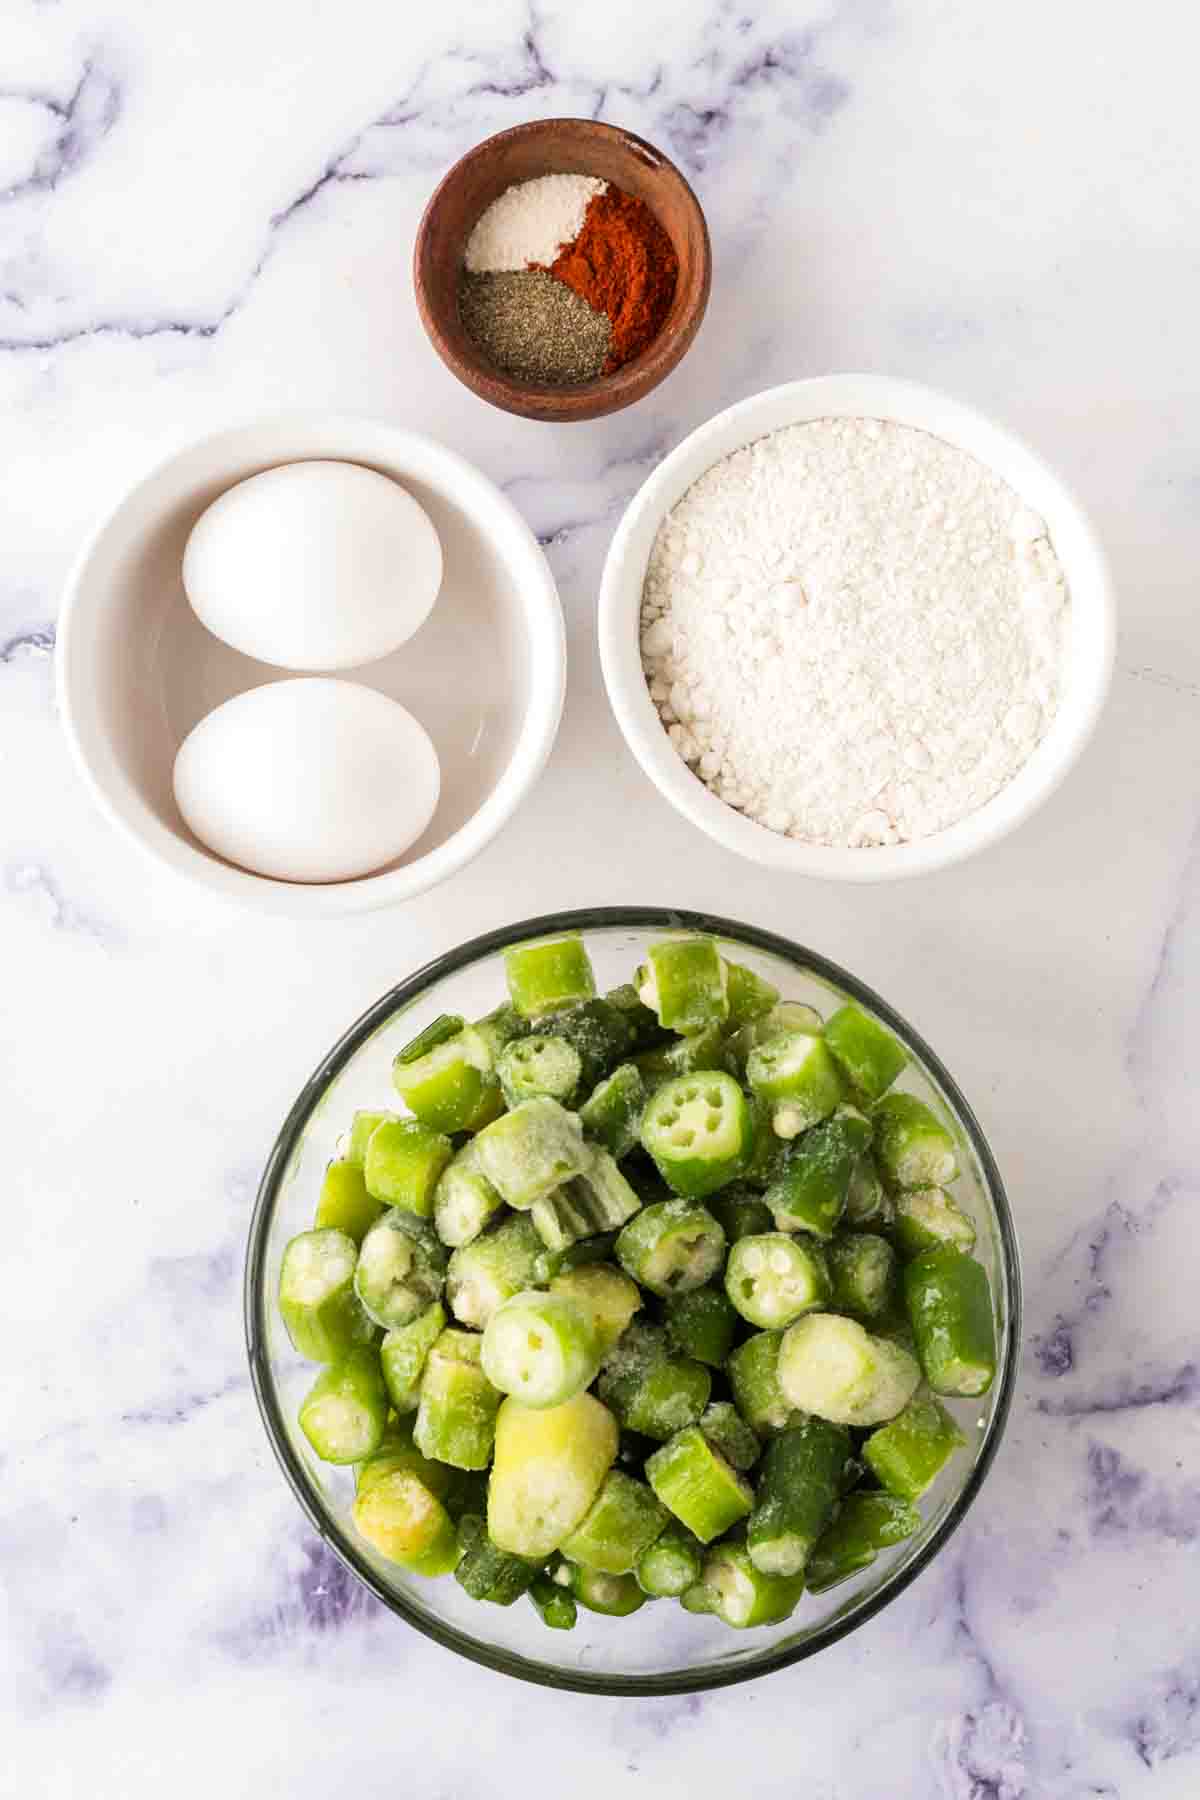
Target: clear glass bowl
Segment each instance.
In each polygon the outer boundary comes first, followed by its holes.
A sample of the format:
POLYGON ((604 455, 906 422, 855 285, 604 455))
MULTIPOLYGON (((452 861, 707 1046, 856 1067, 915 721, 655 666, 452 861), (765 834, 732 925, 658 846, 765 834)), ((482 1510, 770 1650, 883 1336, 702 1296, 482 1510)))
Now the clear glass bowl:
POLYGON ((528 920, 482 936, 440 957, 388 992, 357 1021, 321 1062, 290 1111, 266 1165, 250 1230, 245 1283, 246 1328, 252 1381, 272 1447, 301 1506, 326 1543, 384 1604, 418 1630, 473 1661, 543 1685, 604 1694, 653 1695, 689 1692, 747 1680, 810 1656, 864 1623, 901 1592, 945 1545, 975 1497, 995 1454, 1011 1403, 1020 1335, 1020 1276, 1013 1222, 996 1165, 973 1114, 949 1073, 911 1027, 865 985, 826 959, 778 936, 720 918, 656 908, 598 908, 528 920), (297 1409, 314 1373, 292 1350, 274 1304, 281 1260, 287 1239, 310 1226, 323 1173, 354 1110, 389 1105, 391 1058, 404 1042, 442 1011, 479 1017, 505 997, 502 949, 525 939, 576 929, 584 934, 601 990, 629 979, 650 938, 670 929, 707 931, 791 998, 809 1001, 825 1012, 848 996, 875 1013, 905 1044, 913 1060, 898 1085, 934 1102, 954 1123, 964 1169, 954 1193, 978 1227, 978 1252, 991 1281, 997 1320, 998 1376, 985 1399, 951 1405, 969 1439, 922 1502, 923 1528, 853 1580, 818 1596, 806 1595, 790 1621, 741 1633, 665 1601, 647 1606, 625 1620, 585 1612, 571 1633, 549 1632, 528 1603, 505 1609, 470 1601, 451 1577, 433 1581, 410 1576, 377 1555, 356 1533, 351 1522, 352 1474, 316 1460, 296 1424, 297 1409))

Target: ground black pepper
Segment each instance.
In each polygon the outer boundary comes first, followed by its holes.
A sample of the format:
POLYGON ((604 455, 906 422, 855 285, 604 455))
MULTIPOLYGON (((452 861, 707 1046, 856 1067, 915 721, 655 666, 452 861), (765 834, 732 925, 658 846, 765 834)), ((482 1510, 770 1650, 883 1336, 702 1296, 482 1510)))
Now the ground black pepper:
POLYGON ((561 282, 542 270, 464 274, 459 291, 459 309, 463 326, 481 351, 502 371, 522 380, 565 386, 586 382, 601 374, 613 337, 613 322, 561 282))

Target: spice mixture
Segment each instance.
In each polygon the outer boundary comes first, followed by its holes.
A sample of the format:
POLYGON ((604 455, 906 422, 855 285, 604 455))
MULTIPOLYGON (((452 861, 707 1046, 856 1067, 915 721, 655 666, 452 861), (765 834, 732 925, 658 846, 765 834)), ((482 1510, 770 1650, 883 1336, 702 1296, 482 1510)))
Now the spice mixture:
POLYGON ((615 370, 641 352, 662 327, 675 292, 679 264, 668 236, 645 203, 595 177, 553 174, 509 187, 482 215, 468 240, 459 298, 461 322, 475 343, 497 367, 517 377, 558 385, 576 384, 615 370))
POLYGON ((772 829, 808 843, 850 848, 910 842, 943 830, 983 805, 1017 774, 1047 730, 1057 709, 1069 608, 1063 573, 1044 524, 1003 481, 966 453, 918 429, 867 419, 823 419, 777 431, 721 460, 696 482, 665 520, 653 546, 643 593, 641 649, 650 692, 679 755, 721 799, 772 829))

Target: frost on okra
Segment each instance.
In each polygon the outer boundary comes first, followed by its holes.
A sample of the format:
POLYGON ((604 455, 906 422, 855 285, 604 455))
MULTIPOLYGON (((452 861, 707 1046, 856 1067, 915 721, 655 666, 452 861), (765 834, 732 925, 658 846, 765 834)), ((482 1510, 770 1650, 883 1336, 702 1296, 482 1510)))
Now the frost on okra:
POLYGON ((359 1252, 354 1279, 357 1296, 365 1313, 385 1330, 403 1326, 418 1316, 441 1295, 446 1254, 431 1233, 425 1234, 414 1219, 409 1225, 395 1209, 389 1209, 367 1234, 359 1252))
POLYGON ((414 1433, 414 1445, 428 1458, 464 1470, 484 1470, 491 1460, 496 1418, 502 1396, 489 1379, 481 1360, 481 1339, 474 1333, 450 1329, 443 1331, 428 1354, 421 1377, 414 1433))
POLYGON ((531 1409, 510 1397, 503 1402, 497 1418, 493 1466, 488 1495, 488 1532, 497 1547, 528 1557, 548 1557, 583 1520, 616 1456, 619 1430, 611 1412, 590 1394, 581 1393, 558 1407, 531 1409))
POLYGON ((857 1321, 827 1312, 813 1312, 786 1330, 780 1347, 778 1377, 783 1394, 794 1407, 828 1421, 846 1425, 874 1425, 892 1418, 909 1402, 920 1383, 921 1370, 912 1354, 890 1340, 869 1334, 857 1321))
POLYGON ((590 1315, 567 1294, 525 1290, 504 1301, 491 1316, 482 1338, 482 1366, 493 1387, 534 1408, 557 1406, 589 1386, 599 1369, 600 1349, 590 1315))
POLYGON ((892 1093, 884 1096, 872 1110, 871 1117, 875 1132, 874 1155, 885 1184, 894 1189, 938 1187, 953 1180, 959 1174, 955 1138, 924 1102, 907 1093, 892 1093))
POLYGON ((657 1015, 663 1027, 688 1037, 711 1025, 724 1025, 729 1017, 730 1007, 727 989, 727 968, 713 940, 699 935, 661 940, 649 945, 646 964, 638 971, 638 992, 643 1003, 657 1015))
POLYGON ((752 1091, 771 1106, 773 1129, 778 1137, 793 1138, 833 1113, 843 1099, 843 1082, 824 1038, 802 1031, 794 1031, 756 1046, 747 1058, 746 1075, 752 1091))
POLYGON ((378 1334, 372 1321, 364 1312, 355 1292, 355 1273, 359 1255, 353 1239, 341 1230, 325 1228, 299 1234, 286 1245, 282 1261, 278 1294, 279 1309, 293 1345, 300 1355, 317 1362, 334 1362, 359 1345, 370 1343, 378 1334))
POLYGON ((446 1271, 446 1299, 452 1313, 460 1323, 482 1331, 501 1302, 533 1284, 533 1267, 544 1246, 531 1220, 524 1214, 509 1214, 496 1225, 453 1253, 446 1271))
POLYGON ((599 1395, 613 1408, 623 1428, 660 1442, 700 1419, 711 1395, 712 1374, 701 1362, 672 1354, 666 1333, 659 1327, 635 1321, 607 1357, 598 1382, 599 1395))
POLYGON ((810 1232, 823 1239, 830 1239, 844 1212, 853 1169, 872 1140, 872 1127, 866 1118, 853 1107, 843 1106, 830 1117, 806 1130, 793 1141, 777 1174, 763 1196, 780 1230, 810 1232))
POLYGON ((592 1152, 586 1144, 578 1117, 547 1096, 525 1101, 480 1131, 473 1142, 480 1170, 509 1206, 521 1211, 586 1169, 592 1152))
POLYGON ((730 1302, 749 1323, 767 1330, 786 1327, 804 1313, 825 1305, 830 1298, 831 1286, 826 1259, 817 1245, 796 1240, 781 1231, 740 1239, 729 1252, 724 1283, 730 1302))

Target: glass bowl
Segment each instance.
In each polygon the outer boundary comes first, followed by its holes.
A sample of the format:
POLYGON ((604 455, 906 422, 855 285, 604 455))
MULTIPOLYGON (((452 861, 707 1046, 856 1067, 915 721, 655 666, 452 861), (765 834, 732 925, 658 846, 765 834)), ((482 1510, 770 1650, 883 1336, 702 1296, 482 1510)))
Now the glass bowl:
POLYGON ((251 1375, 264 1424, 284 1474, 311 1523, 331 1549, 386 1606, 421 1632, 477 1663, 543 1685, 601 1694, 652 1695, 684 1693, 748 1680, 808 1657, 866 1622, 900 1593, 945 1545, 971 1505, 995 1454, 1012 1399, 1020 1334, 1020 1276, 1014 1225, 998 1171, 975 1117, 947 1070, 912 1028, 862 982, 819 955, 771 933, 721 918, 657 908, 595 908, 527 920, 475 939, 431 962, 387 993, 356 1022, 318 1065, 284 1122, 265 1169, 251 1225, 245 1279, 246 1328, 251 1375), (351 1522, 352 1473, 316 1460, 295 1420, 314 1369, 294 1354, 274 1304, 282 1254, 289 1237, 311 1225, 323 1172, 355 1110, 389 1105, 391 1059, 402 1044, 442 1011, 481 1016, 506 995, 502 950, 511 943, 570 930, 583 932, 601 990, 629 979, 650 938, 667 930, 707 931, 792 999, 806 1000, 825 1012, 848 996, 871 1011, 902 1040, 912 1059, 898 1085, 933 1102, 954 1124, 963 1170, 954 1194, 978 1227, 978 1252, 991 1281, 997 1320, 998 1374, 983 1400, 949 1403, 968 1439, 922 1502, 923 1528, 855 1578, 819 1596, 806 1595, 792 1618, 777 1626, 740 1632, 666 1602, 649 1605, 623 1621, 581 1611, 572 1633, 550 1632, 527 1603, 505 1609, 471 1601, 452 1578, 431 1581, 408 1575, 360 1540, 351 1522))

